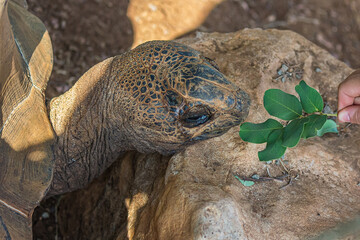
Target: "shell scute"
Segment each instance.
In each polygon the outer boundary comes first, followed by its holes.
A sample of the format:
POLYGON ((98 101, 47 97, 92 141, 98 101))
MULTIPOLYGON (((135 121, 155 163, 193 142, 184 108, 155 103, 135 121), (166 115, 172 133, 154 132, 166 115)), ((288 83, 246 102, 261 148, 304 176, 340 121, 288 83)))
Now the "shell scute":
POLYGON ((41 21, 15 2, 0 0, 0 52, 3 54, 0 59, 0 175, 0 216, 3 226, 7 226, 9 236, 13 239, 31 239, 31 212, 44 196, 51 181, 54 159, 52 147, 55 138, 46 110, 44 93, 52 68, 52 49, 49 35, 41 21))

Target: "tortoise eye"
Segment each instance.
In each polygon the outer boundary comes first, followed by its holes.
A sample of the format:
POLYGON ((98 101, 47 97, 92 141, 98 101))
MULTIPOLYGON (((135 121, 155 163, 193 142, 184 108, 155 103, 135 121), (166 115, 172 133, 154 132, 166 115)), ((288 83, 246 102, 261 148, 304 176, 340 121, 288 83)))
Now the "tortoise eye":
POLYGON ((207 122, 211 117, 211 114, 209 110, 205 107, 195 107, 188 110, 181 118, 182 121, 184 126, 189 128, 196 127, 207 122))

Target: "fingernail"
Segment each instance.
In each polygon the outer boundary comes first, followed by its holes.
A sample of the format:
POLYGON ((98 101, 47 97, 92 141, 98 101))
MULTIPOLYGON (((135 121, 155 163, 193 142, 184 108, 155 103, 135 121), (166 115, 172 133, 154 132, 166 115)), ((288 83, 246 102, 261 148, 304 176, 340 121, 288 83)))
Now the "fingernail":
POLYGON ((343 111, 338 114, 338 119, 342 122, 350 122, 350 117, 348 113, 343 111))

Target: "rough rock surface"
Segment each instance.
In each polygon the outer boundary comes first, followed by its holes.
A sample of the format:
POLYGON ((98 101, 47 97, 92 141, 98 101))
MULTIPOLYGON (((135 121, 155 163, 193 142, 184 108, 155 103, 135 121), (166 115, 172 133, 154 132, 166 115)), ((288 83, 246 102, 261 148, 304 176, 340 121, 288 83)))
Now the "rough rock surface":
MULTIPOLYGON (((59 208, 60 231, 65 239, 240 239, 302 239, 314 236, 334 227, 340 223, 353 219, 360 214, 360 161, 359 157, 360 132, 357 126, 340 125, 340 134, 328 134, 321 138, 315 138, 300 142, 298 146, 287 151, 284 161, 285 170, 281 164, 268 164, 258 161, 257 152, 265 146, 246 143, 241 140, 238 134, 239 127, 235 127, 223 136, 208 140, 192 146, 170 158, 162 157, 156 154, 150 155, 130 153, 113 165, 105 174, 86 189, 69 194, 63 198, 59 208), (256 174, 263 177, 285 177, 281 180, 257 181, 252 187, 245 187, 235 178, 234 173, 240 177, 250 177, 256 174)), ((247 122, 262 122, 269 117, 262 105, 262 98, 265 91, 270 88, 277 88, 295 94, 294 87, 300 80, 287 78, 284 82, 277 78, 277 71, 283 63, 298 71, 306 82, 319 90, 330 110, 336 111, 337 85, 353 70, 323 50, 299 35, 289 31, 246 29, 235 33, 223 34, 198 34, 196 38, 179 40, 201 51, 207 56, 215 60, 224 74, 249 93, 252 99, 252 104, 247 122)))
POLYGON ((184 0, 180 1, 176 0, 157 0, 151 1, 135 0, 131 0, 129 4, 127 14, 132 23, 134 31, 134 41, 132 46, 134 47, 144 42, 152 40, 165 40, 174 39, 186 33, 195 29, 204 22, 211 10, 218 4, 224 0, 199 0, 195 1, 191 0, 184 0))

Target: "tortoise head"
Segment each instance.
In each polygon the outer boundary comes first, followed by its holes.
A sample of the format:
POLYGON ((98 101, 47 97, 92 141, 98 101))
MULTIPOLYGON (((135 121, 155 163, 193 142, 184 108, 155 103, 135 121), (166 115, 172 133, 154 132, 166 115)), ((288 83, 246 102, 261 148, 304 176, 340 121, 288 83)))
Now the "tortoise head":
POLYGON ((225 78, 213 61, 204 57, 200 53, 189 47, 178 43, 166 41, 153 41, 141 45, 132 51, 132 61, 127 69, 128 73, 137 73, 135 78, 122 83, 122 87, 127 88, 131 94, 122 99, 126 99, 126 109, 132 109, 126 113, 128 127, 132 132, 131 138, 136 140, 131 145, 141 152, 159 152, 166 155, 181 149, 192 143, 221 135, 232 127, 241 123, 248 114, 250 100, 247 94, 225 78))

